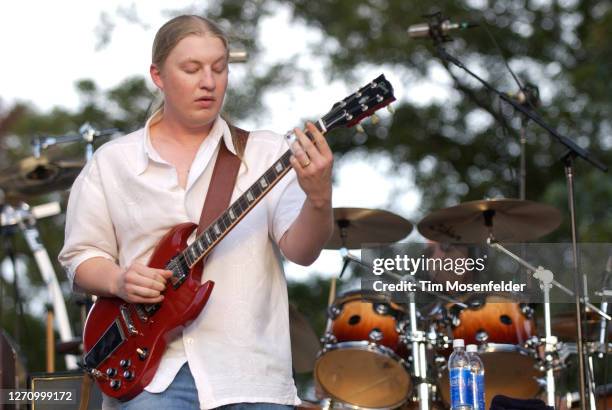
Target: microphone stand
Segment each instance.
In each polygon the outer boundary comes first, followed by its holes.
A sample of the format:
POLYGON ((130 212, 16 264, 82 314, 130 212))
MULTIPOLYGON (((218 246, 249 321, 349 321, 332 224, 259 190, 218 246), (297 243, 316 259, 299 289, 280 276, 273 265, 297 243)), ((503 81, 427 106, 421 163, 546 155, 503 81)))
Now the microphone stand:
POLYGON ((436 48, 438 56, 442 59, 460 68, 478 81, 487 89, 545 130, 568 150, 563 159, 568 190, 568 199, 570 214, 572 245, 575 294, 575 307, 577 318, 577 335, 579 366, 579 379, 581 406, 581 410, 586 410, 586 399, 587 395, 585 385, 586 379, 590 380, 585 365, 585 355, 582 332, 582 314, 584 307, 581 301, 583 290, 581 285, 577 245, 578 240, 576 226, 574 182, 574 162, 577 157, 581 158, 602 171, 607 172, 608 168, 590 153, 565 136, 561 134, 544 122, 538 114, 517 102, 508 95, 499 91, 490 84, 469 69, 459 60, 450 54, 442 47, 441 43, 436 41, 436 48))

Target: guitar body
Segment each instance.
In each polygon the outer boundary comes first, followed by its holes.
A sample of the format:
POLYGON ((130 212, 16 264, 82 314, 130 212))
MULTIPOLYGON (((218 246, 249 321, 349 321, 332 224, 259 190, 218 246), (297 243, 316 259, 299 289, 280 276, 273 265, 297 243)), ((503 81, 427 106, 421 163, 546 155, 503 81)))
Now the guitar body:
MULTIPOLYGON (((170 280, 164 292, 164 299, 156 308, 152 315, 142 308, 148 305, 130 304, 118 298, 99 298, 94 304, 88 315, 85 325, 83 340, 86 366, 98 370, 94 375, 103 393, 123 401, 131 399, 144 390, 154 376, 168 341, 177 335, 181 327, 193 321, 203 309, 212 291, 214 282, 208 281, 201 285, 202 263, 198 263, 190 272, 178 287, 173 286, 170 280)), ((157 245, 147 266, 164 270, 168 262, 185 248, 187 239, 197 226, 191 223, 179 224, 167 232, 157 245)))

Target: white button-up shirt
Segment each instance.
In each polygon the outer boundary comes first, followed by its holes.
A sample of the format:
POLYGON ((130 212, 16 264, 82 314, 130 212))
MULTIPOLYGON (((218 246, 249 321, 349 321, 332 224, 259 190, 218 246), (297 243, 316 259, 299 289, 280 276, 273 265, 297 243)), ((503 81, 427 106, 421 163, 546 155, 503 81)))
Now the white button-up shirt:
MULTIPOLYGON (((202 279, 215 281, 215 286, 207 304, 197 319, 183 329, 182 335, 169 344, 154 378, 145 390, 159 393, 166 389, 184 363, 188 362, 197 387, 201 408, 206 409, 237 402, 264 402, 293 405, 299 404, 292 375, 286 282, 279 256, 278 243, 297 216, 305 197, 292 170, 267 195, 216 247, 207 260, 202 279)), ((175 168, 160 157, 151 143, 148 130, 150 121, 142 129, 107 143, 97 150, 74 184, 70 195, 67 212, 65 243, 59 257, 72 283, 78 265, 91 257, 103 257, 117 262, 121 268, 126 268, 134 261, 146 264, 156 244, 163 234, 175 225, 189 221, 198 224, 221 139, 231 152, 235 152, 227 123, 219 117, 200 147, 192 164, 185 190, 180 186, 175 168)), ((250 134, 231 201, 238 197, 290 147, 282 136, 268 131, 257 131, 250 134)))

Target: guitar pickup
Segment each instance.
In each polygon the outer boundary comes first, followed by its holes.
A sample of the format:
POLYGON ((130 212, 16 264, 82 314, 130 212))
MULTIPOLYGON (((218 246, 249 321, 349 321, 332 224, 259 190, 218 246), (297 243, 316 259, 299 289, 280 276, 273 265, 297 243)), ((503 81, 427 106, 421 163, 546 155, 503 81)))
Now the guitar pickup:
POLYGON ((176 290, 185 280, 187 276, 183 273, 182 272, 178 273, 174 272, 170 279, 171 283, 176 290))
POLYGON ((121 317, 130 335, 138 335, 139 333, 134 324, 132 320, 130 315, 129 308, 127 305, 121 305, 120 308, 121 317))

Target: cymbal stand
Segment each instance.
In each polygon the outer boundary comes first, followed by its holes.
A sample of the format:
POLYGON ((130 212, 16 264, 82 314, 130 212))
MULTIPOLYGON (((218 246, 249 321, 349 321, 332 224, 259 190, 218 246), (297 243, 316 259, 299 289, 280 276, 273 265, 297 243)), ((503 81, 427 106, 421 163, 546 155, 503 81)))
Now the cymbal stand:
MULTIPOLYGON (((340 251, 341 256, 348 251, 346 244, 347 244, 347 229, 350 223, 348 220, 338 220, 337 223, 340 229, 340 234, 342 245, 339 251, 340 251)), ((328 310, 331 309, 336 296, 336 284, 337 280, 336 277, 332 277, 328 297, 328 310)), ((325 329, 325 333, 321 341, 323 344, 333 342, 330 338, 331 337, 332 315, 328 314, 325 329)), ((338 278, 342 278, 343 275, 350 262, 349 260, 343 257, 343 266, 339 275, 338 278)))
MULTIPOLYGON (((59 203, 55 202, 30 208, 30 206, 22 202, 17 208, 5 204, 0 215, 1 227, 17 227, 23 235, 31 251, 38 266, 41 275, 48 288, 48 293, 51 300, 57 321, 57 325, 61 341, 67 341, 72 340, 73 335, 69 320, 63 295, 53 267, 52 263, 46 250, 40 239, 40 234, 36 226, 36 220, 41 218, 58 214, 60 211, 59 203)), ((75 355, 66 355, 65 358, 67 368, 72 369, 77 367, 75 355)))
POLYGON ((427 364, 426 351, 427 343, 426 332, 418 330, 417 321, 416 306, 414 292, 410 292, 409 295, 410 334, 407 339, 412 342, 412 360, 415 378, 417 379, 417 387, 419 403, 419 410, 429 410, 430 406, 430 393, 431 387, 427 377, 427 364))
MULTIPOLYGON (((568 295, 573 296, 576 294, 555 280, 552 272, 540 266, 536 268, 532 265, 513 253, 491 237, 486 241, 489 246, 505 254, 513 259, 531 272, 534 278, 540 281, 540 285, 544 293, 545 341, 545 362, 546 374, 547 396, 547 405, 555 407, 555 385, 553 364, 557 350, 557 338, 552 336, 551 327, 550 302, 550 289, 554 286, 558 288, 568 295)), ((586 306, 592 309, 608 320, 610 320, 610 316, 593 305, 589 302, 585 302, 586 306)))
POLYGON ((88 162, 93 154, 93 142, 95 138, 101 137, 110 136, 118 132, 119 130, 115 128, 107 129, 99 131, 95 129, 87 122, 79 128, 79 132, 80 133, 60 136, 46 136, 36 137, 31 140, 33 155, 37 158, 39 158, 44 150, 55 145, 83 141, 87 142, 86 143, 85 157, 88 162))

